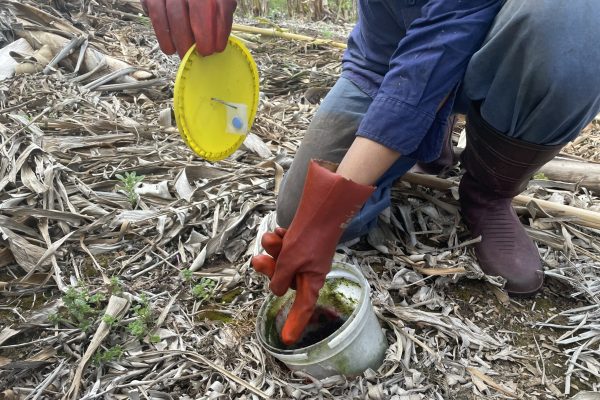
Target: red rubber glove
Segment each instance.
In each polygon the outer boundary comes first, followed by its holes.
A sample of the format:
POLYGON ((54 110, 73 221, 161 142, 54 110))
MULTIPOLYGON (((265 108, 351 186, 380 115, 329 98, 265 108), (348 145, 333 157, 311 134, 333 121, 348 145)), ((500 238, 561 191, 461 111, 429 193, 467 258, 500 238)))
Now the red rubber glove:
POLYGON ((296 297, 281 333, 281 339, 285 345, 292 345, 300 338, 314 311, 319 293, 330 270, 336 247, 346 226, 374 191, 374 187, 355 183, 335 173, 337 166, 331 163, 310 161, 303 193, 295 216, 288 230, 279 228, 273 233, 266 233, 261 240, 263 246, 269 255, 260 255, 252 258, 252 264, 256 271, 263 273, 271 279, 270 289, 277 296, 283 296, 290 287, 296 286, 296 297))
POLYGON ((260 255, 253 257, 252 264, 255 270, 265 275, 270 279, 271 279, 275 271, 276 265, 276 260, 281 250, 283 243, 283 238, 287 232, 285 228, 275 228, 275 232, 268 232, 264 234, 261 240, 261 245, 269 255, 260 255))
POLYGON ((228 39, 231 32, 234 12, 237 6, 236 0, 140 0, 145 12, 150 18, 161 49, 165 54, 170 55, 177 52, 181 59, 195 42, 199 54, 205 56, 222 51, 226 48, 228 39))

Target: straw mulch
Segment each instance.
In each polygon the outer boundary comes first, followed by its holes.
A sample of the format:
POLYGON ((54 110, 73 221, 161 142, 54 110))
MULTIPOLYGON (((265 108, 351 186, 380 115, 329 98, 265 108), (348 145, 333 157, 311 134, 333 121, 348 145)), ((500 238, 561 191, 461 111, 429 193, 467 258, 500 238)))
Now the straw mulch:
MULTIPOLYGON (((209 163, 196 157, 182 142, 171 113, 173 81, 179 60, 160 53, 147 19, 138 15, 137 1, 98 1, 72 5, 61 1, 8 1, 0 6, 0 46, 24 36, 34 49, 54 41, 50 59, 67 46, 72 54, 41 72, 50 60, 21 53, 12 55, 20 62, 41 70, 0 80, 0 398, 258 399, 263 398, 323 399, 469 399, 496 398, 559 399, 600 389, 600 261, 598 239, 600 230, 581 225, 577 219, 552 216, 533 204, 517 209, 540 248, 548 280, 544 291, 533 300, 510 300, 500 288, 503 282, 482 275, 469 246, 470 238, 461 221, 454 189, 444 192, 400 181, 393 193, 394 206, 381 216, 381 226, 361 241, 341 245, 337 257, 360 266, 372 284, 374 304, 390 344, 384 365, 357 378, 334 377, 319 381, 300 373, 291 373, 261 349, 254 334, 255 316, 268 291, 264 278, 253 272, 248 259, 260 250, 255 238, 272 226, 277 189, 320 99, 339 75, 341 50, 241 33, 260 67, 262 100, 253 130, 242 148, 225 161, 209 163), (97 70, 89 75, 94 60, 77 65, 82 47, 125 63, 97 59, 97 70), (128 188, 120 178, 133 173, 144 178, 128 188)), ((527 195, 598 212, 600 204, 597 194, 577 185, 536 179, 529 187, 527 195)), ((599 161, 600 121, 596 121, 564 151, 591 161, 599 161)), ((287 28, 313 35, 326 31, 342 40, 348 29, 289 22, 287 28)), ((446 178, 457 182, 460 171, 457 166, 446 178)))

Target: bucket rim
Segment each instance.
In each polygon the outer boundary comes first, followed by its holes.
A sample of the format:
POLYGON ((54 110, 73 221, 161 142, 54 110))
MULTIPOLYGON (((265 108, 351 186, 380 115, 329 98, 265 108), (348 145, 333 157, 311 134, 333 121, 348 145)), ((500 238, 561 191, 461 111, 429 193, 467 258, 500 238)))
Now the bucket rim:
POLYGON ((256 322, 256 334, 262 347, 274 356, 284 362, 292 362, 299 365, 304 361, 311 364, 317 363, 338 353, 350 344, 355 336, 359 334, 361 330, 359 325, 361 321, 358 319, 359 315, 364 315, 367 311, 369 305, 370 293, 370 287, 367 280, 358 266, 346 262, 334 261, 331 270, 326 277, 335 277, 335 274, 341 272, 347 272, 354 278, 353 281, 359 285, 361 293, 356 306, 351 314, 341 327, 340 327, 331 335, 309 346, 296 349, 282 349, 269 344, 263 334, 260 324, 267 320, 265 316, 270 304, 278 297, 270 293, 266 298, 259 311, 256 322), (320 357, 314 360, 309 360, 308 356, 312 351, 325 346, 331 354, 320 357), (339 347, 345 340, 347 345, 339 347), (348 329, 354 324, 356 329, 348 329), (351 340, 347 340, 350 336, 351 340))

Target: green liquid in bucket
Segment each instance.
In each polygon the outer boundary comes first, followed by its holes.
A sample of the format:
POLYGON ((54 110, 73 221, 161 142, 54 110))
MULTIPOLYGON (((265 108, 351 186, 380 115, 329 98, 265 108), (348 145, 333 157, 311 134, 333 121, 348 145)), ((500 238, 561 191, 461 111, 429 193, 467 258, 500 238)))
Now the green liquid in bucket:
POLYGON ((283 326, 287 312, 282 312, 286 307, 279 308, 281 305, 273 307, 267 315, 266 328, 267 341, 274 347, 284 350, 293 350, 308 347, 325 339, 337 331, 348 319, 356 307, 357 301, 349 298, 337 290, 339 284, 358 286, 355 282, 342 278, 327 281, 320 292, 318 303, 308 324, 300 338, 297 342, 292 345, 288 346, 283 343, 280 338, 279 331, 283 326))

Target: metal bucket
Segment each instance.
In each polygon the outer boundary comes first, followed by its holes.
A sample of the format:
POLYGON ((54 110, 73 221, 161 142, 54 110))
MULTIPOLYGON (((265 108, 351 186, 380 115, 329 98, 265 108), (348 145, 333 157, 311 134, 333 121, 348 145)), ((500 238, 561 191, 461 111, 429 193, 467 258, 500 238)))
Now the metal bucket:
MULTIPOLYGON (((356 266, 342 263, 333 263, 331 272, 327 275, 325 286, 321 289, 317 305, 317 309, 334 311, 341 320, 341 326, 322 339, 305 347, 291 348, 282 344, 279 338, 279 334, 295 297, 295 291, 289 290, 282 298, 270 294, 258 313, 256 330, 259 341, 267 352, 287 365, 292 370, 300 370, 320 379, 334 375, 356 376, 369 368, 376 369, 382 364, 388 344, 383 331, 375 314, 370 299, 370 288, 368 282, 356 266)), ((309 333, 307 328, 300 343, 309 333)))

